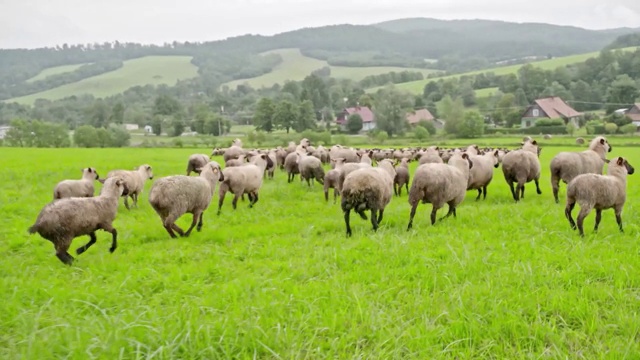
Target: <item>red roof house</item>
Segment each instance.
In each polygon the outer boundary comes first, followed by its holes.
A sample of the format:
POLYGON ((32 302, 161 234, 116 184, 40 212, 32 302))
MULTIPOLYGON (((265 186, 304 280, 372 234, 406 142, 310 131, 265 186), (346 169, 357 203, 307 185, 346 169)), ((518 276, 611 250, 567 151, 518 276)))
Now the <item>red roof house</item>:
POLYGON ((575 122, 575 118, 584 115, 571 107, 559 97, 553 96, 537 99, 525 111, 522 117, 522 128, 530 127, 535 125, 536 120, 544 118, 553 119, 563 119, 566 125, 570 120, 575 122))
POLYGON ((348 117, 354 114, 358 114, 362 118, 363 124, 363 130, 367 131, 375 128, 375 115, 369 107, 365 106, 358 106, 354 107, 346 108, 336 117, 336 123, 343 127, 344 127, 347 121, 348 117))

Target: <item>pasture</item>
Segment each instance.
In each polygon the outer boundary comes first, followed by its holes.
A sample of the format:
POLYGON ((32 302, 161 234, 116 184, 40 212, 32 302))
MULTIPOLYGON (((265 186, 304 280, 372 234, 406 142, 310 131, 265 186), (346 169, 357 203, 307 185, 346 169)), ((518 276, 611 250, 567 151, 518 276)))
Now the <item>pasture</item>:
MULTIPOLYGON (((101 176, 116 168, 130 169, 145 163, 153 165, 155 178, 184 173, 190 153, 209 153, 211 149, 3 149, 4 161, 0 176, 0 252, 4 255, 0 267, 0 358, 130 359, 135 358, 181 359, 248 358, 274 359, 325 358, 429 359, 434 358, 636 358, 640 352, 640 317, 637 310, 640 293, 639 224, 640 175, 629 175, 627 203, 622 215, 626 233, 619 232, 612 210, 605 210, 598 234, 593 234, 594 212, 585 220, 585 239, 570 229, 564 214, 564 205, 553 202, 548 167, 551 158, 561 150, 578 151, 586 147, 542 145, 541 195, 536 195, 533 183, 526 184, 525 199, 515 204, 498 167, 485 200, 475 202, 476 191, 470 191, 454 217, 429 225, 430 204, 419 206, 412 231, 406 231, 410 209, 405 192, 391 201, 377 234, 371 230, 371 224, 352 214, 353 237, 347 239, 340 204, 325 203, 319 183, 310 188, 296 180, 289 184, 284 173, 277 169, 274 181, 265 179, 258 204, 252 209, 242 200, 233 212, 229 193, 220 216, 216 216, 217 192, 204 216, 204 229, 188 238, 170 239, 147 200, 152 180, 147 182, 138 208, 127 211, 121 201, 114 226, 119 232, 119 249, 109 254, 110 234, 99 231, 97 244, 79 257, 72 267, 65 266, 56 258, 52 243, 26 232, 43 206, 51 200, 53 187, 59 180, 80 178, 82 167, 94 166, 101 176)), ((612 138, 613 151, 607 157, 624 156, 638 169, 639 148, 621 146, 612 138)), ((71 251, 89 241, 87 236, 74 240, 71 251)), ((189 213, 177 222, 182 228, 192 221, 189 213)), ((412 176, 417 164, 411 163, 412 176)), ((564 183, 559 194, 565 196, 564 183)))
POLYGON ((43 70, 35 76, 27 80, 27 82, 33 82, 43 80, 48 77, 54 75, 72 72, 86 64, 75 64, 71 65, 65 65, 53 67, 48 68, 43 70))
POLYGON ((97 98, 105 97, 121 93, 134 86, 155 85, 163 84, 174 85, 179 80, 191 78, 198 76, 196 66, 191 63, 191 56, 147 56, 140 58, 124 61, 121 68, 72 83, 63 85, 49 90, 21 97, 6 100, 5 102, 17 102, 21 104, 32 104, 38 99, 55 100, 75 95, 90 94, 97 98))
POLYGON ((265 52, 262 54, 278 53, 282 58, 282 62, 278 65, 270 72, 254 78, 236 80, 223 84, 234 90, 240 84, 247 84, 254 88, 270 87, 276 84, 283 84, 287 81, 300 81, 313 72, 324 67, 329 66, 331 70, 331 77, 351 79, 351 80, 358 81, 369 75, 377 75, 391 72, 412 71, 422 72, 425 77, 434 70, 411 68, 384 66, 358 67, 336 66, 330 66, 326 61, 308 57, 302 54, 298 48, 282 49, 265 52))

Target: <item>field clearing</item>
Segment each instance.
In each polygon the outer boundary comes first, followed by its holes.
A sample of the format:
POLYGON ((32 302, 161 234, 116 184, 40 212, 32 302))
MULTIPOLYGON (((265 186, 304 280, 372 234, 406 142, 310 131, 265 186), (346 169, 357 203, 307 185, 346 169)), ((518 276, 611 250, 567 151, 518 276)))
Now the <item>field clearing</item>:
POLYGON ((76 64, 72 65, 66 65, 53 67, 45 69, 35 76, 27 80, 28 83, 33 82, 40 80, 44 80, 46 77, 54 75, 72 72, 86 64, 76 64))
POLYGON ((480 89, 475 90, 475 94, 476 98, 481 98, 490 97, 494 95, 500 89, 497 87, 492 87, 488 88, 480 89))
POLYGON ((403 71, 419 71, 426 75, 434 71, 425 69, 394 67, 356 67, 330 66, 326 61, 312 58, 303 55, 298 48, 273 50, 262 54, 278 53, 282 56, 283 61, 270 72, 266 74, 253 78, 236 80, 223 84, 233 89, 242 84, 247 84, 254 88, 270 87, 276 84, 284 84, 287 80, 296 81, 301 81, 312 72, 326 66, 331 67, 331 76, 338 78, 346 78, 358 81, 369 75, 377 75, 387 73, 394 71, 398 72, 403 71))
MULTIPOLYGON (((409 82, 395 85, 398 89, 407 91, 413 94, 421 94, 426 84, 431 81, 445 80, 453 78, 458 78, 462 76, 469 76, 484 73, 492 72, 496 75, 504 75, 517 72, 524 64, 519 64, 515 65, 505 66, 451 75, 409 82)), ((600 51, 554 58, 550 59, 530 62, 530 64, 545 70, 552 70, 558 67, 579 63, 598 56, 600 51)), ((629 47, 627 48, 617 49, 624 51, 634 51, 639 47, 629 47)), ((375 87, 367 90, 367 92, 376 92, 380 87, 375 87)))
MULTIPOLYGON (((26 231, 51 197, 53 187, 60 179, 79 178, 81 167, 94 166, 103 177, 112 168, 130 168, 145 163, 153 165, 155 178, 184 172, 189 153, 209 153, 211 149, 32 149, 4 148, 5 164, 0 175, 0 240, 0 250, 4 255, 0 270, 0 358, 183 358, 392 358, 413 359, 448 358, 626 358, 640 354, 640 316, 637 311, 640 282, 638 207, 640 184, 637 174, 629 176, 627 204, 622 215, 626 233, 619 233, 612 210, 605 211, 598 235, 593 233, 594 212, 585 220, 585 239, 572 232, 563 214, 564 204, 554 204, 547 165, 556 152, 582 148, 546 146, 541 153, 541 195, 536 195, 533 183, 526 185, 525 198, 516 205, 498 168, 485 201, 474 202, 476 192, 469 191, 456 216, 430 226, 428 219, 431 205, 419 205, 412 232, 406 232, 409 210, 406 193, 392 201, 376 234, 369 223, 352 214, 353 237, 347 239, 339 205, 324 202, 320 185, 309 188, 297 180, 288 185, 285 174, 277 170, 275 180, 266 180, 255 208, 241 201, 233 212, 228 194, 220 216, 216 216, 217 193, 205 215, 203 231, 188 238, 170 239, 147 200, 151 180, 147 183, 137 209, 127 211, 121 201, 114 227, 119 231, 119 248, 110 255, 110 234, 99 231, 97 243, 68 268, 57 259, 51 243, 26 231)), ((612 138, 613 150, 608 157, 627 156, 637 169, 640 149, 621 146, 612 138)), ((88 236, 74 240, 72 250, 88 242, 88 236)), ((181 228, 191 221, 191 214, 178 220, 181 228)))
POLYGON ((191 56, 149 56, 125 61, 123 66, 119 69, 84 79, 80 81, 31 95, 5 100, 5 102, 17 102, 21 104, 32 104, 39 98, 54 100, 74 95, 89 94, 99 98, 121 93, 134 86, 155 85, 163 84, 174 85, 178 80, 192 78, 197 76, 197 67, 191 63, 191 56))

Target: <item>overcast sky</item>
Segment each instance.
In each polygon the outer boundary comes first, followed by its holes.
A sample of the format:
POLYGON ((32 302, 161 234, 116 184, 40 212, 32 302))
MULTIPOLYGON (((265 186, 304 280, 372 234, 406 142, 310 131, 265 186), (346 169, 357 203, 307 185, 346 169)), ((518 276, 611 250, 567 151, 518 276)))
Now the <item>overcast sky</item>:
POLYGON ((640 0, 630 0, 511 0, 321 0, 114 0, 108 1, 86 0, 0 0, 0 48, 35 47, 118 40, 122 42, 162 43, 175 41, 201 41, 216 40, 248 33, 270 35, 303 27, 314 27, 339 23, 366 24, 405 17, 430 17, 444 19, 492 19, 519 22, 543 22, 597 29, 627 26, 640 28, 640 0))

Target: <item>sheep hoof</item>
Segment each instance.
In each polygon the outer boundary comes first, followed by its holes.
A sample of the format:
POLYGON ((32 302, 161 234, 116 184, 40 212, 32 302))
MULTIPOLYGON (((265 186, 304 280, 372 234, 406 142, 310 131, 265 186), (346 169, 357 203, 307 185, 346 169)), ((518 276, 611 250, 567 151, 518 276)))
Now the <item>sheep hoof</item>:
POLYGON ((110 253, 115 253, 113 252, 117 249, 115 247, 111 247, 109 250, 110 253))

